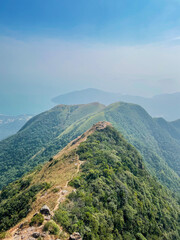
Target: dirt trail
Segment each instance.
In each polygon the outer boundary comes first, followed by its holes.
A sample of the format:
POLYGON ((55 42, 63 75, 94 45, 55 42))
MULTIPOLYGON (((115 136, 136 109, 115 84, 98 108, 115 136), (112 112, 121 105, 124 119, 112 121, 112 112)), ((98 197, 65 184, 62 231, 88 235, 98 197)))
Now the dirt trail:
MULTIPOLYGON (((10 232, 11 232, 11 237, 7 237, 6 239, 11 240, 19 240, 23 239, 21 238, 23 235, 23 238, 27 239, 27 237, 32 235, 33 232, 41 232, 42 234, 42 226, 40 227, 30 227, 26 229, 22 230, 22 233, 19 229, 19 225, 17 228, 17 226, 13 228, 12 228, 10 232), (21 232, 21 234, 18 234, 18 232, 21 232)), ((58 209, 59 205, 65 198, 65 196, 69 194, 71 192, 67 190, 69 182, 79 173, 80 169, 80 167, 83 163, 83 161, 81 161, 77 158, 76 166, 77 166, 76 172, 72 175, 72 177, 67 181, 65 185, 61 190, 59 193, 59 199, 58 197, 57 202, 54 208, 53 213, 58 209)), ((45 220, 44 224, 46 222, 45 220)), ((46 238, 47 240, 47 235, 46 238)))
MULTIPOLYGON (((60 159, 63 155, 68 153, 72 151, 77 148, 80 144, 82 142, 86 141, 87 137, 97 130, 100 130, 106 128, 107 126, 111 126, 112 125, 108 122, 97 122, 99 123, 95 124, 88 130, 82 135, 78 137, 71 142, 63 149, 57 154, 52 158, 55 159, 60 159)), ((58 200, 57 198, 56 204, 52 212, 53 213, 58 209, 59 205, 65 198, 73 189, 72 188, 68 186, 69 182, 79 173, 81 164, 85 163, 84 162, 79 160, 78 155, 75 156, 77 156, 77 160, 76 164, 77 168, 75 172, 69 180, 65 183, 64 187, 60 190, 58 200)), ((12 228, 8 231, 10 236, 4 239, 13 240, 19 240, 23 239, 26 240, 26 238, 24 238, 19 234, 18 234, 15 236, 14 237, 15 233, 19 231, 19 223, 18 224, 12 228)), ((27 231, 36 230, 40 230, 40 228, 38 229, 28 228, 27 231)), ((30 238, 30 234, 28 233, 27 235, 29 236, 28 239, 30 238)), ((36 156, 35 154, 34 158, 36 156)), ((22 222, 24 221, 23 219, 22 222)))
POLYGON ((73 178, 79 173, 80 169, 80 167, 83 163, 83 161, 81 161, 78 159, 77 165, 77 169, 74 175, 71 176, 73 177, 69 178, 71 179, 67 181, 65 185, 61 190, 59 194, 59 198, 57 199, 57 203, 54 208, 53 212, 54 212, 58 209, 59 205, 65 198, 65 196, 69 194, 69 192, 67 190, 68 185, 70 181, 72 181, 73 178))

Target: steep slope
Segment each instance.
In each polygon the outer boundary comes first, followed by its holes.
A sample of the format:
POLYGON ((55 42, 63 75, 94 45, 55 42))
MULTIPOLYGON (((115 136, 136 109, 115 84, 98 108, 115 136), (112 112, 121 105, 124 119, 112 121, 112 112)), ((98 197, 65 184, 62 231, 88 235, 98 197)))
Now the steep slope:
POLYGON ((67 201, 61 204, 59 210, 55 215, 55 219, 58 223, 62 224, 65 229, 71 233, 74 231, 80 232, 84 239, 164 239, 179 239, 179 208, 171 198, 167 198, 168 194, 149 174, 144 168, 143 161, 139 154, 132 145, 128 144, 120 134, 116 130, 109 126, 104 129, 97 131, 93 134, 84 142, 80 145, 77 151, 80 160, 85 162, 82 166, 82 172, 71 182, 71 186, 75 187, 76 191, 70 194, 67 201))
POLYGON ((168 122, 163 119, 155 119, 161 128, 161 138, 163 135, 163 142, 159 142, 159 145, 161 145, 161 149, 163 150, 163 153, 162 153, 167 162, 170 167, 175 170, 180 177, 180 162, 179 158, 180 154, 179 148, 180 144, 180 129, 177 128, 179 127, 174 126, 174 122, 168 122))
POLYGON ((149 175, 144 166, 142 158, 133 146, 127 143, 123 137, 108 123, 104 122, 99 122, 84 134, 73 141, 40 169, 33 172, 21 179, 4 188, 0 195, 0 213, 2 217, 0 221, 0 231, 7 230, 25 217, 19 224, 9 230, 6 236, 10 239, 28 239, 36 232, 45 239, 68 239, 68 234, 78 231, 84 240, 88 239, 101 240, 107 239, 111 240, 116 239, 132 239, 164 240, 179 239, 179 206, 176 200, 172 197, 170 192, 164 188, 153 178, 149 175), (45 203, 48 205, 51 211, 51 218, 47 218, 37 213, 45 203), (25 200, 34 189, 31 199, 28 203, 25 200), (48 228, 52 235, 49 237, 48 228), (37 223, 37 216, 39 217, 38 224, 37 223), (42 217, 42 221, 40 222, 40 216, 42 217), (26 210, 30 208, 30 212, 26 210))
POLYGON ((11 116, 1 115, 0 113, 0 140, 4 139, 14 134, 18 131, 20 130, 20 128, 33 116, 27 115, 15 116, 11 116))
MULTIPOLYGON (((0 189, 9 182, 10 182, 22 176, 26 172, 41 163, 48 160, 48 157, 52 156, 53 152, 51 148, 45 151, 54 139, 60 135, 68 126, 79 120, 103 109, 104 107, 103 105, 96 103, 91 103, 93 104, 71 106, 59 105, 48 111, 34 117, 28 121, 18 133, 11 137, 0 142, 0 189), (41 158, 36 156, 41 153, 42 153, 41 158)), ((56 152, 63 148, 67 143, 74 138, 69 139, 61 139, 59 145, 54 146, 56 151, 56 152)))
MULTIPOLYGON (((63 138, 70 136, 77 136, 81 134, 89 128, 98 121, 108 121, 121 132, 122 132, 126 139, 138 149, 141 153, 144 158, 145 163, 150 172, 159 179, 161 183, 167 186, 173 190, 178 193, 180 192, 180 179, 178 175, 179 174, 180 158, 180 142, 170 134, 167 130, 157 123, 157 120, 152 118, 143 108, 137 105, 125 103, 120 102, 110 105, 98 113, 93 115, 87 119, 83 119, 70 127, 66 131, 62 133, 63 138)), ((57 140, 54 142, 55 146, 58 142, 57 140)), ((177 130, 175 134, 178 134, 177 130)))
POLYGON ((174 127, 180 132, 180 119, 177 120, 169 123, 173 126, 174 127))
POLYGON ((165 174, 170 179, 173 174, 175 176, 171 170, 169 173, 169 167, 179 174, 179 168, 176 167, 180 165, 180 142, 176 141, 166 130, 161 128, 156 122, 144 109, 137 105, 132 104, 120 103, 110 105, 110 106, 105 109, 105 116, 107 121, 111 121, 125 136, 142 154, 145 158, 148 165, 148 168, 157 173, 157 177, 160 174, 163 180, 165 174))
POLYGON ((64 200, 65 195, 69 194, 73 189, 68 184, 77 174, 82 163, 79 159, 78 155, 76 154, 76 150, 82 141, 86 141, 87 137, 93 133, 98 129, 102 129, 109 125, 109 123, 101 123, 101 122, 95 125, 81 136, 71 142, 62 150, 45 164, 36 168, 35 170, 26 175, 22 178, 14 182, 3 188, 0 194, 0 232, 6 231, 13 226, 15 227, 10 230, 10 237, 17 230, 18 226, 15 225, 22 219, 25 221, 29 221, 38 210, 45 204, 49 206, 52 211, 57 209, 60 202, 64 200), (28 218, 23 219, 26 216, 28 218), (31 210, 29 214, 29 209, 31 210))

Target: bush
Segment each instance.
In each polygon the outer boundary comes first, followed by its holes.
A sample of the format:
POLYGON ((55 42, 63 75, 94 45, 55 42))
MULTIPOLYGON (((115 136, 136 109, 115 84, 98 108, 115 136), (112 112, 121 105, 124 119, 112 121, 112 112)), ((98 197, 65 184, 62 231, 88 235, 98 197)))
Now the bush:
POLYGON ((42 224, 44 220, 44 216, 40 213, 39 213, 34 216, 33 217, 31 220, 30 225, 31 226, 38 226, 42 225, 42 224))
POLYGON ((59 192, 59 188, 56 188, 52 189, 52 192, 55 193, 59 192))
POLYGON ((11 183, 10 185, 12 188, 12 193, 13 191, 16 193, 13 193, 13 197, 8 197, 8 199, 4 201, 0 201, 0 231, 3 232, 7 230, 18 223, 21 219, 26 217, 31 207, 32 202, 35 201, 36 194, 44 188, 43 184, 40 184, 34 185, 24 191, 25 190, 18 192, 14 191, 16 187, 16 183, 14 186, 11 183))
POLYGON ((50 234, 54 235, 58 235, 60 231, 59 226, 52 220, 48 222, 44 225, 43 231, 44 230, 45 231, 49 231, 50 234))
POLYGON ((2 232, 1 234, 0 232, 0 239, 4 239, 6 236, 6 232, 2 232))
POLYGON ((138 240, 147 240, 141 233, 137 233, 136 237, 137 239, 138 240))

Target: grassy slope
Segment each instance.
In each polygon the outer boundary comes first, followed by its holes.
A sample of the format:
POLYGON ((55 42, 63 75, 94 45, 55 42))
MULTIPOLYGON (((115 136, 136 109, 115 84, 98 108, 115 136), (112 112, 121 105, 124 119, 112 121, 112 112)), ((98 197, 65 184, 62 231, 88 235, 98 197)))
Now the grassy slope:
POLYGON ((71 106, 59 105, 48 111, 36 116, 26 123, 24 127, 15 135, 7 139, 0 142, 0 189, 5 185, 10 182, 22 176, 26 172, 27 172, 35 166, 42 162, 47 161, 49 157, 53 155, 54 151, 58 151, 64 147, 67 143, 74 138, 62 139, 61 138, 61 142, 52 149, 52 147, 48 148, 48 146, 52 146, 51 142, 58 136, 70 125, 84 117, 101 110, 105 107, 101 104, 95 103, 91 103, 93 104, 71 106), (38 156, 41 152, 41 157, 38 156))
POLYGON ((72 187, 68 186, 68 182, 75 176, 76 176, 79 162, 78 156, 75 150, 81 142, 85 141, 89 135, 93 133, 97 129, 94 127, 89 130, 83 134, 80 138, 74 140, 70 143, 49 161, 42 166, 27 174, 23 177, 4 187, 0 193, 0 232, 5 231, 11 227, 16 226, 9 232, 13 234, 15 229, 17 228, 16 224, 23 218, 23 222, 31 219, 34 214, 39 211, 42 206, 46 203, 50 208, 52 212, 59 202, 58 200, 61 195, 61 190, 66 190, 67 194, 72 191, 72 187), (36 186, 40 186, 33 197, 31 198, 25 193, 36 186), (28 208, 31 210, 29 214, 28 208), (21 197, 24 195, 25 199, 21 197), (24 217, 27 215, 26 219, 24 217), (23 213, 22 215, 21 210, 23 213))
MULTIPOLYGON (((152 178, 144 168, 141 156, 116 130, 109 126, 104 129, 96 131, 96 127, 87 132, 77 139, 69 144, 49 162, 45 164, 42 168, 36 170, 17 181, 4 188, 0 196, 0 209, 1 217, 6 210, 6 220, 3 216, 0 222, 0 230, 3 231, 3 223, 6 230, 17 223, 22 216, 19 216, 19 210, 15 203, 19 201, 19 196, 25 196, 26 192, 38 184, 38 186, 42 186, 36 194, 34 200, 29 202, 31 211, 23 221, 30 221, 31 217, 46 203, 52 211, 56 205, 62 190, 68 191, 67 194, 71 193, 67 202, 61 199, 61 206, 55 215, 55 220, 63 226, 65 230, 71 233, 76 230, 81 232, 85 239, 103 240, 106 239, 143 239, 142 235, 149 239, 178 239, 178 219, 179 208, 176 200, 172 198, 171 193, 165 189, 152 178), (77 169, 79 159, 84 162, 78 174, 77 169), (72 186, 77 188, 76 195, 72 190, 72 186), (11 215, 7 214, 11 206, 11 215), (66 186, 71 179, 71 186, 66 186), (11 225, 6 225, 10 221, 11 225), (3 207, 9 206, 7 209, 3 207)), ((17 225, 8 232, 12 234, 16 231, 17 225)), ((23 211, 23 203, 21 206, 21 211, 23 211)))
POLYGON ((28 122, 19 133, 6 141, 0 142, 0 167, 1 167, 0 171, 4 173, 0 178, 1 183, 6 182, 7 177, 12 180, 20 176, 25 172, 40 163, 48 160, 51 156, 55 154, 61 149, 70 141, 80 135, 95 123, 103 120, 111 122, 125 137, 125 138, 139 150, 143 156, 147 167, 153 175, 157 177, 160 181, 162 183, 177 192, 180 191, 180 182, 178 174, 179 172, 178 168, 180 160, 180 143, 175 135, 180 136, 177 128, 173 127, 174 133, 172 130, 171 123, 167 123, 169 127, 169 131, 155 119, 151 118, 144 109, 137 105, 124 103, 115 103, 105 108, 101 105, 93 104, 95 105, 65 106, 60 106, 37 116, 28 122), (100 112, 89 115, 89 111, 92 113, 96 111, 100 112), (3 163, 6 158, 7 165, 3 163), (13 168, 14 161, 16 165, 13 168), (7 166, 11 168, 9 170, 7 166), (15 161, 12 160, 13 157, 15 161))
POLYGON ((111 122, 125 137, 125 138, 139 150, 143 156, 147 167, 151 173, 159 179, 161 183, 167 186, 176 192, 180 192, 180 180, 178 175, 177 166, 180 161, 179 153, 180 149, 180 144, 175 138, 170 135, 166 129, 162 128, 156 121, 156 120, 149 116, 145 110, 138 105, 123 103, 116 103, 107 107, 99 113, 95 114, 88 118, 82 119, 77 123, 74 124, 62 133, 61 137, 65 138, 72 135, 76 136, 81 134, 93 124, 99 121, 105 120, 111 122))

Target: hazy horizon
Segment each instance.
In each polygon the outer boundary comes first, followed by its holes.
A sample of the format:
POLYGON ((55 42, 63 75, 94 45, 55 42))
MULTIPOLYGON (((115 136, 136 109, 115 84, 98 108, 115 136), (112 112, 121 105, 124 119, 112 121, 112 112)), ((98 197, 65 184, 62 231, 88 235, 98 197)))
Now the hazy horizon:
POLYGON ((108 0, 85 2, 81 0, 75 2, 71 0, 65 2, 42 0, 34 1, 8 0, 1 3, 0 14, 0 77, 1 81, 0 96, 0 101, 3 106, 4 111, 10 109, 10 113, 36 113, 47 109, 52 106, 50 99, 60 94, 88 88, 95 88, 105 91, 116 92, 124 94, 148 97, 166 93, 180 92, 180 70, 179 66, 180 58, 180 18, 179 14, 180 6, 180 1, 176 0, 144 1, 140 0, 130 1, 108 0))

